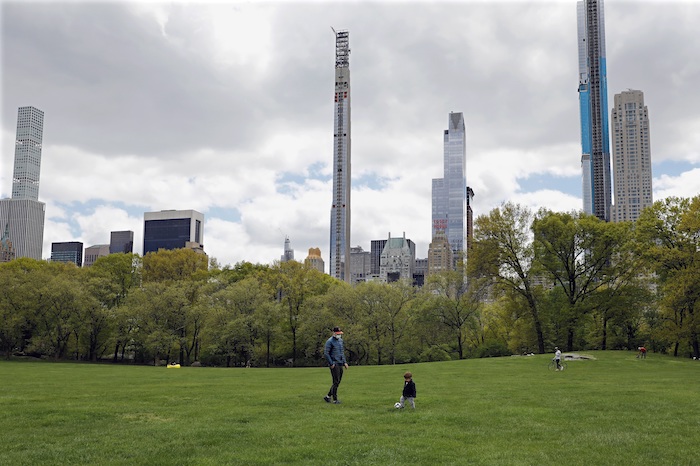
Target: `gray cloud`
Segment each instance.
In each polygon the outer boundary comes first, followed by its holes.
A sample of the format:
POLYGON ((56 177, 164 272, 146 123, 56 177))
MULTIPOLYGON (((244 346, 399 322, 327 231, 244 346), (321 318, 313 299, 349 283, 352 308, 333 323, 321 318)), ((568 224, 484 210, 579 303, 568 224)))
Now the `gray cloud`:
MULTIPOLYGON (((138 226, 140 211, 170 208, 237 209, 241 219, 208 217, 207 246, 225 263, 246 259, 266 262, 279 257, 285 232, 300 255, 309 247, 328 248, 329 174, 332 158, 333 28, 350 30, 352 88, 353 176, 357 181, 353 195, 353 243, 369 248, 369 240, 404 231, 425 250, 430 239, 430 179, 442 176, 442 136, 449 111, 464 112, 467 129, 467 179, 476 192, 474 210, 481 215, 506 200, 567 209, 576 207, 580 193, 575 2, 409 2, 147 3, 143 10, 138 3, 38 3, 2 2, 2 192, 8 191, 17 106, 34 105, 46 112, 41 193, 53 211, 46 241, 65 241, 69 223, 89 241, 95 241, 112 216, 138 226), (565 177, 557 186, 572 186, 558 197, 546 184, 547 176, 565 177), (531 177, 542 178, 544 185, 526 187, 531 177), (315 179, 302 179, 312 171, 315 179)), ((700 94, 694 91, 700 79, 700 36, 693 21, 700 16, 700 3, 607 1, 606 12, 609 99, 626 88, 643 89, 651 118, 653 162, 671 159, 697 165, 700 94)), ((688 191, 691 170, 676 177, 654 172, 664 195, 688 191)))

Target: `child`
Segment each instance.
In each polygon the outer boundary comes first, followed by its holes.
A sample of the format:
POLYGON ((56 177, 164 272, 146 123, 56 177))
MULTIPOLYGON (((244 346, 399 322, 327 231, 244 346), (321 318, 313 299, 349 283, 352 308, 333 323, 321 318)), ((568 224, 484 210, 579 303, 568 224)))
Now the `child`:
POLYGON ((402 395, 399 402, 401 406, 399 407, 404 408, 404 404, 407 400, 408 402, 414 410, 415 408, 415 404, 414 400, 416 396, 416 388, 415 384, 412 379, 412 373, 407 371, 404 375, 404 386, 403 390, 402 395))

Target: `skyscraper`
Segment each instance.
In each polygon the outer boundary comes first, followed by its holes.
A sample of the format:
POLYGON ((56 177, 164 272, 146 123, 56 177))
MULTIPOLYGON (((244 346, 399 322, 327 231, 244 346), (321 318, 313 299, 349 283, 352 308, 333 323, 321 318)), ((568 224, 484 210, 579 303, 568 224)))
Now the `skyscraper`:
POLYGON ((280 262, 284 262, 293 261, 294 259, 294 251, 291 247, 290 241, 288 236, 285 236, 284 249, 283 255, 281 255, 280 262))
POLYGON ((579 73, 579 93, 582 154, 581 160, 582 168, 584 211, 606 221, 610 220, 611 190, 607 87, 604 16, 603 0, 578 0, 577 5, 579 73))
POLYGON ((381 255, 388 239, 382 239, 380 240, 371 240, 370 247, 370 275, 374 275, 378 276, 380 272, 381 255))
POLYGON ((451 112, 448 119, 448 129, 444 131, 444 177, 432 180, 432 238, 436 237, 441 230, 445 236, 453 251, 453 267, 459 260, 466 260, 466 249, 467 207, 466 160, 465 127, 463 114, 451 112))
POLYGON ((143 255, 163 249, 170 250, 184 248, 189 248, 199 252, 203 252, 203 234, 204 214, 193 210, 165 210, 158 212, 144 212, 144 240, 143 255))
POLYGON ((616 222, 627 221, 636 221, 643 209, 653 205, 650 139, 648 110, 644 102, 644 96, 642 91, 630 89, 614 96, 614 105, 611 114, 613 133, 613 164, 615 185, 614 186, 614 204, 612 210, 612 221, 616 222))
POLYGON ((44 222, 45 216, 45 204, 38 201, 39 182, 43 135, 43 112, 33 107, 19 107, 18 112, 14 166, 12 188, 12 199, 0 199, 0 229, 8 231, 8 240, 12 242, 16 258, 27 257, 40 260, 42 255, 44 222))
POLYGON ((335 31, 336 41, 334 111, 334 131, 333 190, 330 229, 330 257, 329 274, 335 278, 350 282, 350 247, 351 219, 350 210, 351 180, 351 126, 350 107, 349 31, 335 31))
POLYGON ((12 191, 12 199, 25 199, 38 200, 43 131, 43 123, 44 115, 42 111, 30 106, 18 108, 18 113, 12 191))

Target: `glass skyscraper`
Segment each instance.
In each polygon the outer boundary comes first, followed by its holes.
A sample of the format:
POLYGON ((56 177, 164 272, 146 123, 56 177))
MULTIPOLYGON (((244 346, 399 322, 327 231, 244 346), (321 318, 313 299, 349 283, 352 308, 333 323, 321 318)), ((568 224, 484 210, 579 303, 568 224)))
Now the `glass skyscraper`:
POLYGON ((12 187, 12 199, 0 199, 0 227, 1 231, 8 230, 8 238, 13 244, 16 258, 27 257, 39 260, 42 258, 44 222, 45 218, 45 204, 38 201, 40 169, 42 149, 44 112, 34 107, 19 107, 18 112, 12 187))
POLYGON ((350 214, 351 174, 351 129, 350 106, 349 31, 334 31, 336 36, 334 127, 333 192, 330 225, 330 257, 329 274, 335 278, 349 282, 351 277, 350 270, 350 246, 351 218, 350 214))
POLYGON ((466 159, 465 126, 463 114, 451 112, 448 119, 448 129, 444 131, 444 177, 432 180, 432 238, 438 237, 438 232, 443 232, 453 252, 453 260, 455 264, 460 260, 466 260, 467 193, 466 178, 466 159))
POLYGON ((579 74, 579 91, 582 153, 581 161, 582 169, 584 211, 606 221, 610 221, 611 197, 611 185, 606 62, 604 16, 603 0, 579 0, 577 4, 579 74))

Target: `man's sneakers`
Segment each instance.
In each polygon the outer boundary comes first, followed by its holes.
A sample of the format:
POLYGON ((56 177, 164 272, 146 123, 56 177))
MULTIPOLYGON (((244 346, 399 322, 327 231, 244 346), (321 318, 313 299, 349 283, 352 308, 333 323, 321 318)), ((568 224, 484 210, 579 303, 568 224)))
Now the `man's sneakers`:
POLYGON ((341 401, 339 400, 334 400, 333 399, 332 404, 341 404, 341 401))
POLYGON ((323 398, 325 402, 330 403, 331 401, 331 400, 330 396, 326 395, 327 396, 323 396, 325 397, 323 398))

